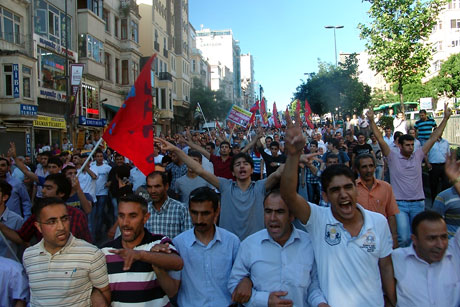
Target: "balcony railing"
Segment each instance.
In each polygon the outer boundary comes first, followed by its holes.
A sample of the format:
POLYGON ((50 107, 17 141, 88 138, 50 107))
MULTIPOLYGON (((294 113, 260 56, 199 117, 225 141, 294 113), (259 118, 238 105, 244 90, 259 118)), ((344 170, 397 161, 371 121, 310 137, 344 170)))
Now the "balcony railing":
POLYGON ((31 50, 32 42, 32 35, 23 35, 18 33, 6 32, 0 32, 0 50, 4 50, 17 51, 19 50, 26 54, 31 55, 32 49, 31 50))
POLYGON ((160 51, 160 47, 159 43, 155 41, 154 44, 154 48, 158 53, 160 51))
POLYGON ((160 78, 158 79, 163 81, 164 80, 173 82, 171 81, 173 81, 172 76, 169 72, 160 72, 158 76, 160 78))

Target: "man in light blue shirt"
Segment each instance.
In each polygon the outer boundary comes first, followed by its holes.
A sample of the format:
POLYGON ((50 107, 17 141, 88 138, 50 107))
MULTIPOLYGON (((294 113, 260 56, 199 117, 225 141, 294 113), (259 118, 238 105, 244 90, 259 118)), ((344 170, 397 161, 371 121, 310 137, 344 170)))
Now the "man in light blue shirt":
MULTIPOLYGON (((23 219, 17 214, 13 212, 6 207, 6 203, 11 194, 12 190, 11 185, 4 180, 0 179, 0 223, 2 223, 11 229, 16 230, 20 229, 23 223, 23 219)), ((0 236, 0 256, 9 258, 15 260, 19 262, 17 255, 18 253, 18 245, 2 236, 0 236)))
POLYGON ((320 289, 318 279, 312 243, 308 234, 293 227, 294 216, 290 212, 279 191, 275 190, 268 194, 264 201, 264 221, 266 228, 250 236, 242 242, 230 276, 228 287, 231 292, 235 290, 241 281, 248 277, 252 283, 252 292, 248 302, 238 301, 246 306, 274 306, 279 304, 289 306, 327 306, 327 302, 320 289))
POLYGON ((215 225, 214 221, 216 220, 220 212, 218 195, 209 187, 200 187, 191 192, 189 200, 189 209, 194 228, 188 230, 175 237, 173 241, 175 247, 180 254, 184 262, 184 268, 180 271, 171 271, 170 274, 173 279, 181 281, 178 293, 178 305, 182 307, 187 306, 229 306, 232 300, 230 291, 226 288, 230 274, 240 243, 237 236, 215 225))

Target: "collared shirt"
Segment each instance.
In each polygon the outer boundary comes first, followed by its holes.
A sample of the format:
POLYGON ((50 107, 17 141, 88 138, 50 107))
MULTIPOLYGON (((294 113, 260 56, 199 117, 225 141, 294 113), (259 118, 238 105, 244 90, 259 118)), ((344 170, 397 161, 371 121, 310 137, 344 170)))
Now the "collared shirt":
MULTIPOLYGON (((39 177, 41 177, 46 178, 49 174, 47 170, 46 169, 46 173, 45 170, 41 164, 37 164, 37 169, 36 167, 35 174, 39 177)), ((37 187, 36 197, 42 198, 43 197, 42 193, 42 189, 39 187, 37 187)), ((34 183, 34 185, 39 185, 36 183, 34 183)))
POLYGON ((459 254, 453 254, 449 246, 443 258, 440 262, 434 262, 430 264, 418 257, 414 249, 413 245, 405 248, 399 248, 393 251, 392 256, 394 271, 394 276, 397 281, 396 285, 397 295, 397 306, 415 306, 419 307, 452 306, 459 306, 460 302, 460 268, 457 261, 460 256, 459 254))
POLYGON ((318 173, 320 169, 321 163, 315 160, 312 163, 317 169, 318 170, 316 175, 309 169, 311 168, 306 167, 306 183, 320 183, 320 178, 318 175, 318 173))
POLYGON ((0 306, 14 306, 15 300, 22 300, 28 302, 29 300, 29 287, 28 280, 22 265, 16 261, 4 257, 0 257, 0 289, 2 289, 0 297, 0 306))
POLYGON ((357 202, 361 205, 366 209, 375 212, 383 214, 386 217, 393 216, 399 212, 399 211, 393 192, 391 185, 383 181, 374 178, 374 183, 370 191, 363 181, 362 183, 361 177, 356 180, 356 184, 358 192, 358 197, 357 202))
POLYGON ((436 141, 431 149, 428 154, 428 159, 429 163, 436 163, 440 164, 446 162, 446 156, 450 151, 450 146, 448 141, 442 138, 441 139, 436 141))
POLYGON ((439 193, 433 203, 432 210, 437 212, 442 215, 445 219, 447 226, 449 237, 452 237, 460 227, 460 197, 454 186, 439 193))
POLYGON ((130 177, 129 179, 133 186, 133 190, 134 192, 141 186, 146 184, 146 177, 137 167, 133 167, 130 171, 130 177))
MULTIPOLYGON (((144 306, 158 307, 169 306, 169 298, 161 287, 151 264, 140 261, 134 261, 129 270, 123 270, 124 259, 117 255, 110 252, 110 250, 123 248, 121 235, 118 238, 105 244, 101 251, 105 254, 107 264, 112 301, 112 307, 135 306, 139 307, 144 306)), ((170 248, 174 251, 176 251, 170 239, 162 235, 153 235, 144 227, 144 236, 140 244, 133 248, 139 251, 149 251, 155 244, 170 244, 170 248)))
POLYGON ((90 306, 90 297, 93 287, 100 289, 106 287, 109 283, 105 258, 103 253, 96 247, 83 240, 77 239, 70 234, 68 241, 62 249, 52 255, 45 248, 43 239, 35 245, 26 249, 23 258, 23 263, 28 276, 31 293, 31 300, 30 302, 32 306, 90 306))
MULTIPOLYGON (((77 208, 71 206, 67 206, 68 213, 71 218, 70 223, 70 230, 73 235, 77 238, 84 240, 90 243, 92 242, 88 227, 87 218, 83 211, 77 208)), ((17 231, 22 240, 29 243, 34 235, 38 240, 42 240, 42 235, 40 231, 35 227, 36 217, 33 213, 24 223, 21 228, 17 231)))
POLYGON ((285 244, 281 246, 271 238, 266 229, 260 231, 250 236, 242 242, 232 270, 228 287, 232 293, 242 278, 249 277, 253 284, 251 298, 245 306, 267 306, 270 293, 277 291, 285 291, 289 293, 284 298, 292 300, 294 306, 305 306, 307 301, 310 306, 316 306, 320 303, 326 301, 319 287, 318 278, 312 243, 309 234, 292 227, 292 232, 285 244))
POLYGON ((177 179, 185 175, 186 175, 188 169, 186 164, 184 163, 183 163, 180 165, 178 165, 172 162, 166 166, 166 171, 171 172, 172 179, 171 181, 170 188, 173 192, 175 189, 175 184, 177 179))
POLYGON ((151 201, 148 206, 148 210, 150 214, 150 217, 145 226, 152 234, 162 234, 170 238, 173 238, 184 231, 192 228, 192 224, 188 208, 185 204, 179 202, 169 197, 168 196, 158 212, 151 201))
POLYGON ((363 216, 364 222, 358 235, 354 238, 333 215, 331 209, 318 206, 310 203, 311 214, 305 228, 310 235, 312 242, 318 269, 318 275, 321 289, 330 306, 343 306, 345 301, 348 306, 384 306, 381 278, 378 263, 380 258, 386 257, 391 254, 393 242, 387 221, 383 215, 369 211, 357 205, 363 216))
POLYGON ((387 137, 385 134, 383 137, 384 141, 388 144, 387 145, 391 147, 391 145, 392 145, 394 141, 393 136, 387 137))
MULTIPOLYGON (((9 228, 13 230, 17 230, 22 227, 23 222, 23 218, 17 214, 11 211, 6 207, 3 213, 0 217, 0 221, 4 224, 9 228)), ((14 256, 8 248, 2 237, 0 235, 0 256, 5 257, 16 260, 16 257, 18 249, 18 245, 15 243, 7 239, 7 244, 14 250, 14 256)))
POLYGON ((6 204, 6 205, 10 210, 27 219, 31 214, 32 203, 31 203, 29 195, 26 188, 24 184, 13 177, 8 173, 6 175, 6 180, 13 188, 10 196, 6 204))
POLYGON ((414 200, 425 199, 422 181, 422 171, 421 164, 425 155, 422 149, 420 149, 412 153, 408 160, 406 157, 402 156, 400 152, 393 151, 387 156, 390 173, 390 177, 391 183, 396 200, 414 200))
POLYGON ((194 232, 194 228, 188 230, 182 233, 173 239, 174 244, 184 262, 183 270, 179 271, 171 271, 170 276, 177 280, 182 280, 178 294, 178 305, 182 307, 191 306, 201 306, 205 307, 224 306, 229 306, 231 303, 231 292, 228 290, 227 285, 231 270, 237 254, 240 243, 239 239, 233 234, 221 228, 216 226, 213 239, 206 245, 197 239, 194 232))
POLYGON ((236 182, 232 180, 223 178, 219 178, 219 189, 221 193, 221 209, 219 226, 233 233, 238 236, 240 240, 244 240, 248 236, 264 228, 263 207, 263 202, 265 195, 265 187, 266 179, 255 182, 253 180, 245 191, 241 190, 236 182))
POLYGON ((231 166, 232 157, 226 157, 228 158, 224 161, 223 161, 221 156, 217 156, 213 154, 212 153, 209 160, 213 165, 214 169, 214 173, 216 176, 225 178, 229 179, 233 179, 234 178, 232 173, 231 166))

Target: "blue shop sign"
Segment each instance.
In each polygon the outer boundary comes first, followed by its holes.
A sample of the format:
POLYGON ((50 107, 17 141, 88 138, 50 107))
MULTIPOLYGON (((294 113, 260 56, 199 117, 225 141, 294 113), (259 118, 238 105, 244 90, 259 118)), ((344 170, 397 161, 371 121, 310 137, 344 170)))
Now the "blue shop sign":
POLYGON ((79 124, 82 125, 87 126, 104 127, 106 124, 107 120, 105 119, 91 119, 87 118, 84 116, 79 116, 79 124))
POLYGON ((14 91, 13 97, 15 98, 19 98, 19 65, 17 64, 13 64, 13 93, 14 91))
POLYGON ((33 105, 21 104, 20 107, 20 113, 21 115, 36 116, 36 114, 37 116, 38 106, 33 105))

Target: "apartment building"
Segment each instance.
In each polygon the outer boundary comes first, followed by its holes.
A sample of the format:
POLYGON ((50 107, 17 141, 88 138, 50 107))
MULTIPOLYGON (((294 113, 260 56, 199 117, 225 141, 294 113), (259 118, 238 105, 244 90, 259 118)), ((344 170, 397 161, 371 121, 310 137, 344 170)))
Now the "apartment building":
POLYGON ((242 100, 244 108, 248 109, 255 103, 254 70, 254 63, 252 55, 250 53, 246 54, 242 54, 240 57, 241 75, 241 80, 242 100))

